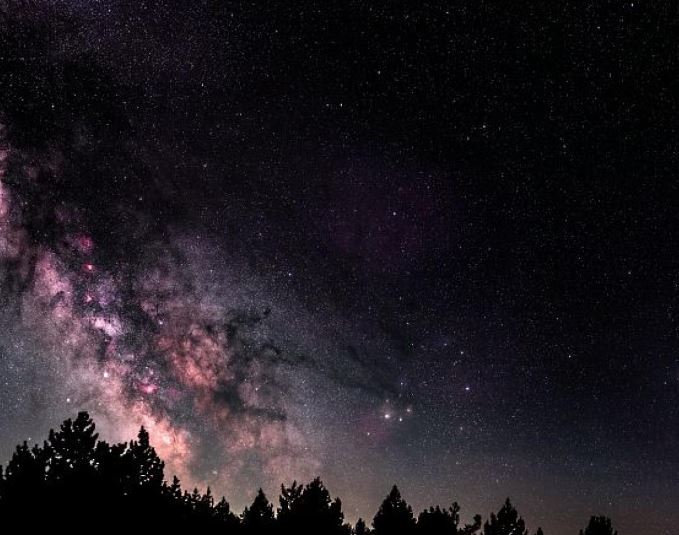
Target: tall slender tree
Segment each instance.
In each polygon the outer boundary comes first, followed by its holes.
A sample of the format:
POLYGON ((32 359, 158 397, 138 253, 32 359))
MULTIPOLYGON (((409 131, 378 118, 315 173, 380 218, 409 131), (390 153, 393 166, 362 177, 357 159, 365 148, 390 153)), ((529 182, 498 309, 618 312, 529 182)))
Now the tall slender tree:
POLYGON ((132 484, 139 487, 156 490, 160 488, 164 479, 164 463, 158 456, 155 450, 151 445, 149 434, 143 426, 139 429, 138 440, 131 442, 125 454, 125 455, 133 469, 132 475, 133 479, 132 484))

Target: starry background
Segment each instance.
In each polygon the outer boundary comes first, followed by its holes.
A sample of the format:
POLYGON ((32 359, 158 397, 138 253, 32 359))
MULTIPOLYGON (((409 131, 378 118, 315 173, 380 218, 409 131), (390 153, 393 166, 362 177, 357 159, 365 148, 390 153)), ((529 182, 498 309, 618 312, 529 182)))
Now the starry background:
POLYGON ((42 439, 48 429, 82 408, 92 412, 105 439, 128 440, 143 423, 169 466, 188 485, 210 486, 240 509, 261 485, 273 496, 279 483, 321 475, 332 492, 342 498, 348 519, 371 517, 392 483, 415 508, 458 500, 467 518, 495 510, 509 494, 532 530, 541 525, 549 535, 575 534, 591 514, 610 514, 621 533, 667 533, 679 520, 679 401, 677 213, 677 7, 645 2, 596 2, 500 6, 492 2, 263 2, 81 1, 2 2, 0 185, 0 456, 5 462, 18 441, 42 439))

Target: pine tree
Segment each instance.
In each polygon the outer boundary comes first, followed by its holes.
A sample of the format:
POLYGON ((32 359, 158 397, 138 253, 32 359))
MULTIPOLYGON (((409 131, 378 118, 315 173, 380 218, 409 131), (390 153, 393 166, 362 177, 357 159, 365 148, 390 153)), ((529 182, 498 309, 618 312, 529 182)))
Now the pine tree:
POLYGON ((343 524, 344 516, 341 502, 338 498, 333 501, 328 490, 319 478, 315 478, 300 491, 301 487, 297 487, 295 483, 287 493, 285 488, 281 497, 281 504, 285 504, 279 512, 279 522, 283 533, 307 534, 324 533, 329 535, 346 533, 351 530, 343 524))
POLYGON ((173 480, 171 485, 166 487, 167 488, 166 492, 172 499, 178 502, 182 500, 182 492, 181 488, 180 481, 176 475, 173 476, 173 480))
POLYGON ((473 524, 468 524, 461 528, 459 527, 460 519, 459 511, 461 506, 455 501, 449 508, 443 510, 440 506, 431 507, 427 510, 422 511, 418 517, 417 528, 418 533, 424 535, 433 535, 437 534, 454 535, 472 535, 478 531, 481 527, 481 519, 480 515, 475 515, 473 524))
POLYGON ((279 497, 279 502, 280 506, 278 512, 278 518, 285 518, 290 512, 295 504, 299 499, 303 490, 303 485, 298 485, 296 481, 293 481, 289 488, 281 484, 281 493, 279 497))
POLYGON ((22 525, 28 530, 41 530, 50 519, 59 518, 68 510, 78 511, 72 520, 83 523, 90 522, 97 514, 97 509, 109 504, 99 475, 96 453, 97 435, 94 424, 87 413, 81 412, 74 421, 70 419, 63 422, 58 431, 50 430, 48 440, 42 447, 34 446, 31 450, 26 443, 19 447, 7 467, 5 482, 5 509, 14 519, 23 519, 22 525), (41 515, 34 515, 35 503, 40 503, 41 515))
POLYGON ((525 527, 525 523, 511 503, 508 497, 506 502, 497 514, 491 514, 490 520, 484 524, 484 535, 529 535, 525 527))
POLYGON ((190 505, 191 510, 195 513, 199 508, 199 503, 201 500, 202 496, 197 487, 194 487, 192 493, 188 497, 188 502, 190 505))
POLYGON ((605 516, 592 516, 587 527, 583 530, 580 531, 580 535, 617 535, 617 531, 613 530, 611 519, 605 516))
POLYGON ((125 456, 129 463, 132 469, 132 484, 139 487, 158 489, 161 487, 164 477, 164 463, 158 456, 155 450, 150 444, 150 438, 148 433, 142 425, 138 434, 138 440, 131 442, 125 456))
POLYGON ((196 512, 199 517, 206 519, 212 516, 214 501, 210 487, 208 487, 205 494, 201 495, 198 499, 196 503, 196 512))
POLYGON ((275 519, 273 510, 273 506, 269 501, 262 489, 260 488, 250 508, 246 507, 242 515, 242 525, 247 533, 260 534, 270 533, 273 529, 275 523, 275 519))
POLYGON ((396 485, 395 484, 389 494, 382 503, 373 521, 374 535, 409 535, 414 533, 416 524, 411 507, 406 502, 402 497, 396 485))
POLYGON ((459 520, 459 516, 456 509, 451 508, 447 510, 436 506, 423 511, 419 514, 417 522, 417 533, 424 535, 455 535, 457 532, 457 527, 459 520))
POLYGON ((223 496, 214 508, 214 516, 218 523, 226 528, 226 533, 233 533, 239 528, 240 522, 238 518, 230 509, 230 505, 223 496))
POLYGON ((81 481, 93 475, 96 468, 95 452, 98 435, 95 431, 95 424, 86 412, 79 412, 75 421, 68 419, 63 422, 58 432, 50 430, 47 446, 50 451, 48 469, 48 480, 53 481, 70 479, 81 481))
POLYGON ((371 530, 366 526, 365 521, 361 518, 360 517, 356 523, 354 530, 354 535, 369 535, 371 534, 371 530))
POLYGON ((0 516, 4 526, 11 525, 13 521, 20 522, 23 529, 28 531, 42 528, 41 522, 45 518, 35 515, 35 505, 40 504, 45 509, 44 505, 47 497, 46 474, 46 460, 44 454, 44 450, 36 446, 29 448, 27 442, 23 442, 15 451, 6 468, 4 478, 2 482, 2 495, 0 503, 0 516))
POLYGON ((42 450, 36 446, 29 448, 25 440, 21 445, 17 446, 14 453, 5 470, 5 474, 3 484, 5 497, 7 500, 28 498, 35 493, 39 494, 44 487, 46 472, 45 462, 42 450))
POLYGON ((123 456, 127 448, 127 444, 125 443, 110 445, 104 441, 99 441, 96 446, 94 454, 94 463, 97 468, 98 474, 101 484, 107 486, 110 492, 119 492, 123 487, 124 480, 127 478, 123 456))

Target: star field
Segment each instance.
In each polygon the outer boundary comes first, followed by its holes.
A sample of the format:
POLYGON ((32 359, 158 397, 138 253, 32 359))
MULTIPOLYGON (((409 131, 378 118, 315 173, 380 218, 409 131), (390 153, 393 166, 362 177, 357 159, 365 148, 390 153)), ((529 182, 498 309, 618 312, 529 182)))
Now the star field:
POLYGON ((676 12, 640 1, 504 7, 491 2, 289 2, 279 6, 264 2, 60 1, 0 5, 0 431, 0 463, 22 439, 39 440, 64 418, 86 408, 109 440, 128 440, 143 423, 162 457, 187 486, 209 486, 241 509, 262 485, 274 497, 279 483, 321 477, 342 500, 349 520, 371 517, 394 482, 414 508, 460 501, 464 519, 496 510, 509 495, 532 530, 541 525, 548 535, 576 533, 591 514, 609 514, 620 533, 669 533, 678 520, 679 419, 677 153, 676 12))

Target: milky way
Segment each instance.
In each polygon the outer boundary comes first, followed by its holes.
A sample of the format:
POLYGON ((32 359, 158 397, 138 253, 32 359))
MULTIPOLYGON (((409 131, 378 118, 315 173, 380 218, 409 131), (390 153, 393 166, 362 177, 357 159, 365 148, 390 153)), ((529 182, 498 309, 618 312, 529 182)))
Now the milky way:
POLYGON ((274 502, 279 484, 319 476, 342 501, 348 520, 371 517, 394 482, 414 509, 460 501, 463 519, 497 510, 509 495, 532 530, 540 524, 548 535, 575 534, 591 514, 609 514, 622 534, 653 532, 674 535, 679 497, 679 355, 677 240, 678 92, 674 13, 662 3, 620 2, 497 5, 483 1, 399 3, 390 0, 258 2, 143 0, 6 0, 0 9, 0 465, 21 440, 42 441, 48 430, 84 408, 92 413, 104 439, 129 441, 143 424, 167 464, 166 476, 177 473, 185 487, 209 485, 240 511, 262 485, 274 502))
MULTIPOLYGON (((109 251, 106 266, 99 262, 104 255, 80 215, 82 207, 54 197, 54 185, 64 177, 59 151, 29 155, 13 148, 5 138, 2 150, 0 224, 2 228, 0 247, 5 318, 11 317, 23 347, 12 347, 13 359, 28 359, 25 343, 31 344, 30 366, 46 367, 61 378, 57 387, 62 411, 89 409, 109 437, 120 440, 131 438, 141 424, 147 428, 170 473, 177 473, 186 484, 212 485, 224 491, 253 487, 253 480, 269 486, 298 477, 313 477, 321 467, 318 450, 323 440, 316 430, 312 443, 302 426, 324 402, 317 399, 304 417, 298 413, 310 403, 305 391, 307 384, 329 381, 341 389, 355 389, 382 403, 390 392, 388 380, 360 361, 355 349, 349 351, 338 346, 342 334, 331 334, 325 348, 312 337, 324 337, 323 328, 310 314, 256 288, 240 268, 236 276, 224 252, 178 230, 163 229, 162 238, 149 232, 135 239, 140 240, 139 256, 120 264, 120 256, 109 251), (36 236, 36 224, 42 225, 49 221, 45 234, 36 236)), ((120 217, 134 217, 133 208, 118 207, 120 217)))

